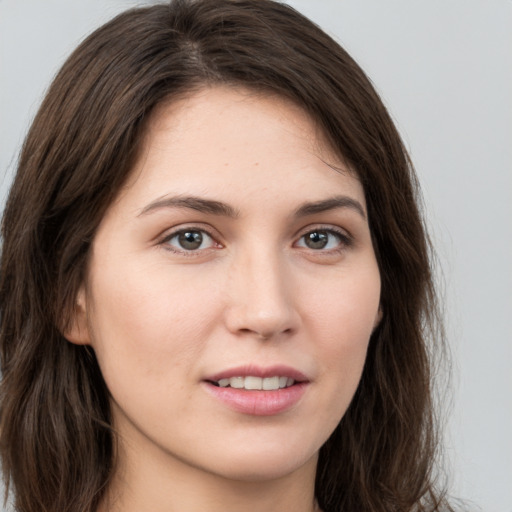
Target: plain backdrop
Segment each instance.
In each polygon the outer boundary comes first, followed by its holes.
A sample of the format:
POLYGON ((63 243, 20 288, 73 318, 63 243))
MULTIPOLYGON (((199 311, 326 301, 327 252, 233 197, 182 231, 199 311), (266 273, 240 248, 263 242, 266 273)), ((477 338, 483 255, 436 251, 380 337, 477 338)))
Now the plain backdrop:
MULTIPOLYGON (((493 512, 512 512, 512 326, 512 0, 292 0, 288 2, 319 24, 349 51, 371 78, 393 116, 411 154, 422 183, 428 221, 444 273, 448 336, 453 355, 452 406, 446 430, 452 493, 468 501, 471 509, 493 512)), ((49 82, 65 58, 81 39, 97 26, 125 8, 150 2, 122 0, 0 0, 0 205, 4 204, 21 142, 49 82)))

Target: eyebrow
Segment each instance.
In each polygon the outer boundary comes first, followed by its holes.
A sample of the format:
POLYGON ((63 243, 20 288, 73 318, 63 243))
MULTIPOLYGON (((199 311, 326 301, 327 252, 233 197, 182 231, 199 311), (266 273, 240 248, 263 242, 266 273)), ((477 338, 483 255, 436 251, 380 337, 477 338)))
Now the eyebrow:
MULTIPOLYGON (((138 216, 145 215, 159 209, 170 208, 183 208, 195 210, 204 213, 233 218, 239 218, 239 211, 227 204, 222 202, 194 196, 173 196, 160 198, 152 202, 141 210, 138 216)), ((366 219, 364 208, 359 201, 347 196, 336 196, 328 199, 318 201, 305 203, 295 210, 294 216, 298 218, 317 214, 336 209, 347 208, 356 212, 364 219, 366 219)))
POLYGON ((205 213, 233 218, 236 218, 240 215, 238 211, 225 203, 213 200, 192 196, 176 196, 172 197, 167 197, 159 198, 142 209, 138 216, 144 215, 156 210, 164 208, 185 208, 194 210, 205 213))
POLYGON ((305 203, 296 210, 295 215, 297 217, 303 217, 325 212, 330 210, 348 208, 358 213, 362 218, 366 220, 366 215, 362 204, 358 201, 348 196, 336 196, 328 199, 313 202, 305 203))

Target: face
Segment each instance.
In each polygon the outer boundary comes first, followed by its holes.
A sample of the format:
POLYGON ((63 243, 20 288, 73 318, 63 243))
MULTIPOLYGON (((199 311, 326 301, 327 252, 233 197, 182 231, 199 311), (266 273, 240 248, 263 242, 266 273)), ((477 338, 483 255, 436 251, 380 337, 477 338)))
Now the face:
POLYGON ((102 221, 93 244, 87 281, 79 295, 80 312, 68 336, 72 342, 92 345, 111 395, 114 423, 126 448, 126 464, 138 453, 168 465, 179 465, 237 480, 277 478, 315 463, 317 453, 345 413, 359 382, 370 336, 379 318, 380 277, 371 240, 362 185, 325 144, 312 120, 295 105, 280 99, 229 88, 209 88, 177 102, 161 106, 152 118, 143 151, 130 179, 102 221))

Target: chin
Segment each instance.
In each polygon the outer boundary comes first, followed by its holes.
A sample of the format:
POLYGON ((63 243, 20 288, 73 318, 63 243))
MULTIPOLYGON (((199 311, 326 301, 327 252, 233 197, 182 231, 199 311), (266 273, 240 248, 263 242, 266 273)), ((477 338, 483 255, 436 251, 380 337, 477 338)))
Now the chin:
POLYGON ((316 471, 316 466, 318 458, 318 452, 314 452, 313 455, 304 453, 303 449, 287 450, 277 449, 275 448, 268 450, 261 448, 257 450, 240 454, 233 454, 230 458, 229 454, 221 460, 217 459, 216 467, 209 470, 230 480, 249 482, 261 482, 283 478, 296 472, 301 470, 316 471))

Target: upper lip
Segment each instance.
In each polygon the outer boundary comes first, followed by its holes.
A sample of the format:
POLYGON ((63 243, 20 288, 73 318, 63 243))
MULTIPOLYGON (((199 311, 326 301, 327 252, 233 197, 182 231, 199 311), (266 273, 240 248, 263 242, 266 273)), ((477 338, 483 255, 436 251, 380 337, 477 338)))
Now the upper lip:
POLYGON ((292 367, 285 365, 260 366, 250 365, 242 365, 244 366, 235 367, 224 370, 206 377, 204 380, 208 381, 217 382, 222 379, 234 377, 240 377, 253 376, 263 378, 278 376, 292 378, 296 382, 305 382, 309 381, 306 375, 300 371, 292 367))

